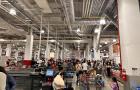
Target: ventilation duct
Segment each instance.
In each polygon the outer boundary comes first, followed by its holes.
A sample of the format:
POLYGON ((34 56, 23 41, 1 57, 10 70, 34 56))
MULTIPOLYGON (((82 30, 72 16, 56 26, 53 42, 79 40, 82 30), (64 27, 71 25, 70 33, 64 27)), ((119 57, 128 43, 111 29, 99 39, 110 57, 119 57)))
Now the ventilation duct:
POLYGON ((35 1, 40 8, 43 9, 43 13, 52 13, 51 9, 50 8, 47 0, 35 0, 35 1))

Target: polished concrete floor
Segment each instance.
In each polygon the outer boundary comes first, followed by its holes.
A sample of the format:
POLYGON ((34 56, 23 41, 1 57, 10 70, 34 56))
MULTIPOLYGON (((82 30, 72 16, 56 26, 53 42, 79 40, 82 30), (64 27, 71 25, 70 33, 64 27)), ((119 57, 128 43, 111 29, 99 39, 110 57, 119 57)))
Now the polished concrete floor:
MULTIPOLYGON (((105 87, 101 89, 104 90, 112 90, 110 86, 110 80, 108 81, 107 79, 105 82, 105 87)), ((123 86, 120 82, 119 84, 120 90, 124 90, 123 87, 123 86)), ((95 86, 90 86, 90 90, 96 90, 95 86)), ((75 90, 80 90, 80 86, 75 86, 75 90)))
MULTIPOLYGON (((110 84, 111 83, 111 79, 108 78, 104 78, 105 86, 104 88, 102 88, 102 90, 113 90, 111 89, 110 84)), ((81 90, 81 88, 80 85, 78 86, 76 85, 76 80, 77 78, 76 78, 76 75, 75 74, 72 80, 68 80, 69 82, 72 82, 72 86, 73 86, 74 90, 81 90)), ((30 87, 30 85, 28 83, 30 83, 30 82, 24 79, 24 80, 20 80, 20 82, 25 82, 26 81, 27 84, 24 84, 23 87, 17 87, 16 90, 31 90, 26 87, 30 87), (23 88, 23 87, 25 87, 23 88)), ((95 86, 94 85, 90 85, 90 90, 96 90, 95 86)), ((123 84, 119 83, 120 90, 125 90, 123 89, 123 84)), ((33 90, 42 90, 40 88, 35 88, 33 90)), ((28 79, 27 77, 26 79, 28 79)), ((46 90, 47 90, 47 89, 46 90)), ((84 90, 84 89, 83 89, 84 90)))
MULTIPOLYGON (((111 81, 112 80, 108 78, 104 78, 105 83, 105 87, 101 89, 104 90, 112 90, 110 86, 111 81)), ((77 86, 75 82, 74 84, 75 81, 76 83, 76 77, 75 75, 73 85, 74 89, 75 90, 80 90, 80 86, 77 86)), ((122 84, 119 82, 118 81, 119 87, 120 90, 124 90, 123 87, 124 87, 123 84, 122 84)), ((94 85, 90 85, 90 90, 96 90, 96 87, 94 85)))

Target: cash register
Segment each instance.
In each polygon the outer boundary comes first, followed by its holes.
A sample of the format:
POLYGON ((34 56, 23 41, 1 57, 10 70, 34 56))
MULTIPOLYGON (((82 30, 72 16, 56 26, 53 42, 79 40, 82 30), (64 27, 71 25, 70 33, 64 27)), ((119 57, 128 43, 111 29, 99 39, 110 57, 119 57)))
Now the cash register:
POLYGON ((50 69, 47 69, 45 73, 45 82, 42 83, 42 90, 47 90, 45 89, 49 90, 52 90, 52 84, 54 77, 54 70, 50 69))

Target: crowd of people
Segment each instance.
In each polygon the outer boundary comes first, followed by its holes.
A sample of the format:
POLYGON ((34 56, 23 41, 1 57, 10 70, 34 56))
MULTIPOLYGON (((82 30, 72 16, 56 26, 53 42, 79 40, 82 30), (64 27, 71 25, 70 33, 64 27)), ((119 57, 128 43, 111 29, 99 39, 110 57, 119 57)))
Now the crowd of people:
MULTIPOLYGON (((76 59, 66 60, 60 60, 62 59, 55 60, 52 58, 48 60, 47 61, 43 60, 36 62, 32 63, 32 68, 41 67, 45 67, 50 68, 54 70, 61 70, 63 67, 63 71, 72 71, 76 72, 77 80, 76 84, 79 85, 82 80, 84 83, 88 83, 86 82, 87 80, 87 75, 91 74, 96 77, 96 76, 100 78, 98 79, 97 77, 97 82, 102 82, 101 81, 103 76, 105 79, 106 77, 110 78, 112 76, 111 73, 111 69, 115 67, 116 65, 116 63, 112 60, 88 60, 84 59, 80 60, 76 59)), ((0 90, 15 90, 16 84, 16 82, 14 78, 7 73, 4 67, 0 67, 0 81, 4 81, 0 83, 0 90)), ((117 80, 114 76, 112 79, 112 82, 111 86, 112 90, 119 90, 119 86, 117 82, 117 80)), ((13 65, 17 66, 14 64, 10 64, 10 59, 7 63, 7 65, 13 65)), ((59 73, 59 77, 64 75, 63 74, 62 71, 59 73)), ((98 84, 100 83, 96 83, 98 84)), ((70 90, 72 90, 71 88, 70 90)), ((87 88, 86 90, 88 90, 87 88)))
MULTIPOLYGON (((87 82, 87 75, 91 74, 90 73, 94 74, 95 77, 98 76, 96 77, 100 76, 98 80, 97 79, 97 83, 99 79, 99 82, 103 82, 102 75, 105 78, 110 78, 112 76, 111 73, 111 69, 114 67, 115 63, 113 60, 109 60, 102 62, 104 61, 99 60, 95 61, 95 60, 92 61, 84 59, 82 60, 63 60, 65 61, 59 60, 55 61, 52 59, 51 58, 48 62, 48 66, 56 70, 57 68, 59 69, 61 67, 65 68, 63 70, 67 71, 72 70, 76 72, 77 79, 76 84, 79 85, 80 81, 84 81, 82 82, 87 83, 86 80, 87 82)), ((112 79, 112 83, 111 86, 112 90, 119 90, 119 86, 117 82, 117 80, 114 76, 112 79)), ((103 85, 104 87, 104 82, 103 85)), ((84 89, 87 90, 89 89, 84 89)), ((99 84, 98 82, 97 84, 99 84)), ((86 88, 88 88, 87 86, 86 88)))

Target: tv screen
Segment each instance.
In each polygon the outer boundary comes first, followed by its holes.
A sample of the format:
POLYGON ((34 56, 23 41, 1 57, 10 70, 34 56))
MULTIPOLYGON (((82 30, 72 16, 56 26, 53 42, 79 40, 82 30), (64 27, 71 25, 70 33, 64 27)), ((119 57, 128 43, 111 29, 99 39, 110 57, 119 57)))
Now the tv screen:
POLYGON ((47 69, 46 74, 46 76, 53 76, 54 75, 54 71, 51 69, 47 69))

